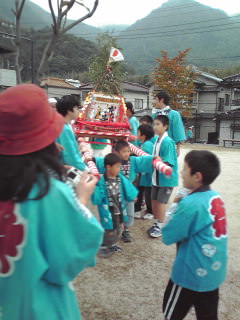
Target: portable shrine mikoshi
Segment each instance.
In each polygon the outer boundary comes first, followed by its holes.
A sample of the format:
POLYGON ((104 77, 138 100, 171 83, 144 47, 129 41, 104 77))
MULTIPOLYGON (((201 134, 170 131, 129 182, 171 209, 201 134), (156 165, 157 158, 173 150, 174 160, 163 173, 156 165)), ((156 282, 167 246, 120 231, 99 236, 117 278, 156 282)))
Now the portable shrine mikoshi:
POLYGON ((88 93, 83 106, 80 113, 79 117, 73 127, 74 127, 75 134, 79 137, 86 137, 115 139, 125 139, 131 137, 130 129, 127 118, 126 113, 126 108, 123 96, 117 95, 107 95, 101 92, 92 91, 88 93))

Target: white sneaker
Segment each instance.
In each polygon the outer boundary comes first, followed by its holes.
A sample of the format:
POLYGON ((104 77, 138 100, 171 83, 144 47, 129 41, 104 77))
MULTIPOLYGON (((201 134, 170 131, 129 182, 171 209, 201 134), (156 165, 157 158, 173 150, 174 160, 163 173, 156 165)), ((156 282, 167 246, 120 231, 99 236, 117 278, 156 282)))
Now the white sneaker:
POLYGON ((154 218, 153 214, 149 213, 147 213, 143 215, 143 219, 146 220, 144 219, 149 220, 150 220, 154 218))
POLYGON ((142 217, 141 211, 138 211, 134 213, 134 218, 139 219, 143 218, 142 217))

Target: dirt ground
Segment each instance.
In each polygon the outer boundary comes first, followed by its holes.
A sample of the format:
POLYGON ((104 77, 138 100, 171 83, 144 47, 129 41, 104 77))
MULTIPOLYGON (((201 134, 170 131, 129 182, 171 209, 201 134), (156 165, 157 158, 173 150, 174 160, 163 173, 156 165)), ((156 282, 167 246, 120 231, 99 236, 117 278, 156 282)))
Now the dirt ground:
MULTIPOLYGON (((166 246, 158 239, 150 239, 146 233, 147 228, 152 225, 150 221, 136 220, 132 230, 134 242, 128 244, 122 243, 123 252, 117 253, 108 259, 97 259, 97 266, 86 270, 75 280, 75 287, 82 314, 83 320, 164 320, 161 310, 163 294, 170 275, 171 267, 175 254, 175 246, 166 246)), ((240 208, 240 150, 215 146, 192 144, 187 144, 182 147, 179 162, 179 168, 182 168, 184 155, 191 149, 207 149, 213 151, 220 158, 222 169, 221 174, 213 184, 213 188, 221 194, 225 201, 228 219, 229 249, 229 258, 227 279, 220 289, 219 320, 240 320, 240 208)), ((194 310, 184 319, 189 320, 195 319, 194 310)))

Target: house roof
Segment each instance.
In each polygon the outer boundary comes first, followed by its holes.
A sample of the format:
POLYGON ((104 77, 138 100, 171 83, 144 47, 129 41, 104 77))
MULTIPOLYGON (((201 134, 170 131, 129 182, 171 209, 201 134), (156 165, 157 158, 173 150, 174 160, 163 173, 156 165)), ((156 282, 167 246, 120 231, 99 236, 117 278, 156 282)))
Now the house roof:
POLYGON ((240 74, 237 74, 229 76, 223 78, 224 82, 240 82, 240 74))
POLYGON ((215 81, 220 83, 221 81, 222 83, 222 79, 215 76, 211 74, 205 72, 201 72, 200 70, 200 75, 207 78, 215 81))
POLYGON ((52 77, 46 77, 48 78, 43 78, 41 81, 40 86, 43 87, 47 86, 48 87, 55 87, 71 89, 79 89, 75 86, 70 84, 65 81, 64 79, 52 77))
POLYGON ((135 91, 139 92, 148 93, 149 89, 148 87, 138 83, 136 83, 124 81, 121 85, 122 89, 124 89, 130 91, 135 91))

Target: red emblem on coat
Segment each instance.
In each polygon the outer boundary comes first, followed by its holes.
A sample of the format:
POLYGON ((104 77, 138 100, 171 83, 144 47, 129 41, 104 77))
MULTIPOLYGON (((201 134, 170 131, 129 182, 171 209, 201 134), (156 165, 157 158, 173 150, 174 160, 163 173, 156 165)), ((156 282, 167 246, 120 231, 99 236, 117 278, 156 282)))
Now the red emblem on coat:
POLYGON ((23 220, 20 216, 16 211, 16 205, 11 201, 7 201, 5 202, 0 202, 0 277, 8 276, 13 272, 14 268, 14 261, 20 258, 21 252, 21 248, 24 243, 25 227, 23 220))
POLYGON ((227 235, 226 220, 225 206, 223 200, 219 197, 215 197, 210 200, 210 207, 209 211, 212 219, 213 219, 213 224, 212 226, 214 230, 214 235, 216 238, 220 238, 227 235))

